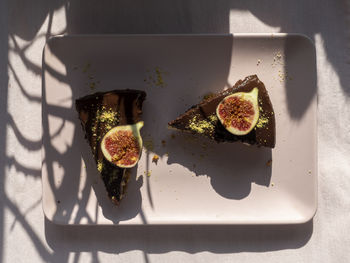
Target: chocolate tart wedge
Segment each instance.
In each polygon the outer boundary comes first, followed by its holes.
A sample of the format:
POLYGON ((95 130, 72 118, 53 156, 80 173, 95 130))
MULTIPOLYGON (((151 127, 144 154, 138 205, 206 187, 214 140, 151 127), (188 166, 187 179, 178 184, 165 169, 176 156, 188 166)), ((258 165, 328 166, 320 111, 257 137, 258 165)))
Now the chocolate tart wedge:
POLYGON ((129 176, 128 169, 116 166, 105 158, 101 149, 101 142, 106 133, 116 126, 137 124, 141 119, 143 101, 145 100, 146 94, 144 91, 134 90, 115 90, 107 92, 99 92, 77 99, 75 103, 83 129, 85 133, 85 137, 89 143, 97 168, 100 173, 109 197, 117 206, 125 194, 129 176))
POLYGON ((168 123, 169 128, 201 135, 205 136, 218 142, 231 142, 240 141, 247 144, 267 147, 271 148, 275 148, 275 120, 274 111, 267 91, 263 82, 262 83, 256 75, 247 76, 244 80, 239 80, 233 87, 216 94, 211 95, 189 109, 183 114, 174 120, 168 123), (229 132, 222 124, 219 120, 216 111, 219 104, 226 98, 231 95, 238 93, 247 93, 252 92, 254 88, 258 88, 258 99, 259 117, 253 129, 248 134, 242 135, 236 135, 229 132))

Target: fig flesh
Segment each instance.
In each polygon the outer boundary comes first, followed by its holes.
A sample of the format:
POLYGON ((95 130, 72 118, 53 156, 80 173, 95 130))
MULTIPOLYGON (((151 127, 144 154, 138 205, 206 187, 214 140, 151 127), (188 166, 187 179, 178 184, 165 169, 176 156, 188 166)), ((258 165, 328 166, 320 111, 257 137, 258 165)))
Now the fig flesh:
POLYGON ((108 161, 119 167, 124 168, 130 168, 135 166, 139 160, 142 150, 142 138, 140 134, 140 130, 144 125, 143 120, 132 125, 126 125, 116 126, 106 133, 101 142, 101 149, 104 156, 108 161))
POLYGON ((249 92, 240 92, 234 93, 225 97, 218 105, 216 109, 216 114, 221 123, 226 129, 229 132, 235 135, 245 135, 249 133, 255 126, 259 118, 258 92, 258 88, 254 88, 249 92))

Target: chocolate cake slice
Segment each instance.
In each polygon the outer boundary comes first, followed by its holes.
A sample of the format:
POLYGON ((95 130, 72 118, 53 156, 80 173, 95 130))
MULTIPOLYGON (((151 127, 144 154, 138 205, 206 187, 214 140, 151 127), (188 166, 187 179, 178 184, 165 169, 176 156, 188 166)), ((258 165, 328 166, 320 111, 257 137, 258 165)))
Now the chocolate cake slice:
POLYGON ((169 128, 189 132, 195 134, 200 134, 218 142, 232 142, 239 141, 251 145, 263 146, 273 148, 275 147, 275 120, 274 111, 267 91, 263 82, 261 82, 255 74, 247 77, 243 80, 239 80, 233 87, 216 94, 211 95, 204 99, 198 104, 193 106, 176 119, 168 123, 169 128), (229 132, 218 119, 216 112, 217 107, 222 100, 228 96, 240 92, 251 92, 254 88, 258 88, 258 96, 259 118, 255 126, 248 134, 242 135, 236 135, 229 132))
POLYGON ((146 94, 144 91, 134 90, 114 90, 107 92, 100 92, 85 96, 76 100, 76 106, 86 138, 91 148, 93 156, 106 188, 109 198, 117 205, 126 193, 126 189, 129 176, 128 169, 118 167, 105 159, 100 146, 102 140, 105 134, 115 126, 134 124, 141 120, 142 108, 143 101, 145 100, 146 94))

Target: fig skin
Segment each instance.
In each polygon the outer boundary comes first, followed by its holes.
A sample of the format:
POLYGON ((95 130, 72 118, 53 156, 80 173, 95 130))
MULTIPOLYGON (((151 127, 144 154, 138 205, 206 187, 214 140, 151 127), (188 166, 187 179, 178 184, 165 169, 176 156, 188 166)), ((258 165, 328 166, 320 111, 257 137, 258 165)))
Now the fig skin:
POLYGON ((219 120, 226 130, 231 133, 239 136, 248 134, 256 125, 258 121, 259 117, 258 92, 258 88, 254 88, 249 92, 239 92, 231 94, 225 97, 218 105, 216 109, 216 114, 219 120), (228 105, 228 101, 230 101, 232 105, 228 105), (236 125, 232 124, 235 123, 236 125))
POLYGON ((140 158, 142 150, 142 144, 143 146, 142 138, 140 134, 140 130, 143 126, 144 125, 143 121, 140 121, 135 124, 129 125, 116 126, 106 133, 101 142, 101 149, 105 159, 112 163, 113 164, 121 168, 131 168, 135 166, 138 162, 140 158), (109 137, 114 136, 112 135, 121 131, 124 131, 131 132, 133 138, 135 138, 137 142, 138 146, 139 153, 137 157, 138 158, 135 158, 131 164, 119 164, 114 160, 114 156, 111 156, 111 155, 107 149, 106 144, 107 141, 109 137))

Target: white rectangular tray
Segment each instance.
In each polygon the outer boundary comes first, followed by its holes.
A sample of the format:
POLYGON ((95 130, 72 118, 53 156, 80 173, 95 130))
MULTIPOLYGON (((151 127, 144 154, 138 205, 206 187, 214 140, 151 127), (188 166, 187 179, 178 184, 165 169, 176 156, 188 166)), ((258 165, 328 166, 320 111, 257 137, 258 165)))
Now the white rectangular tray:
POLYGON ((58 36, 50 39, 44 49, 43 60, 43 95, 42 99, 43 125, 42 172, 44 213, 49 220, 59 224, 287 224, 306 222, 313 217, 317 206, 317 103, 315 48, 310 40, 300 35, 272 34, 237 34, 231 35, 142 35, 58 36), (75 99, 94 92, 128 88, 147 91, 143 117, 145 125, 142 131, 145 147, 137 168, 133 169, 127 195, 119 207, 115 207, 108 199, 80 125, 74 103, 75 99), (229 144, 218 144, 207 139, 168 130, 167 123, 182 113, 190 106, 199 102, 202 97, 209 92, 217 92, 232 85, 238 80, 255 73, 265 84, 274 107, 276 119, 276 146, 273 150, 246 146, 239 143, 229 144), (151 162, 155 153, 160 157, 158 163, 151 162))

